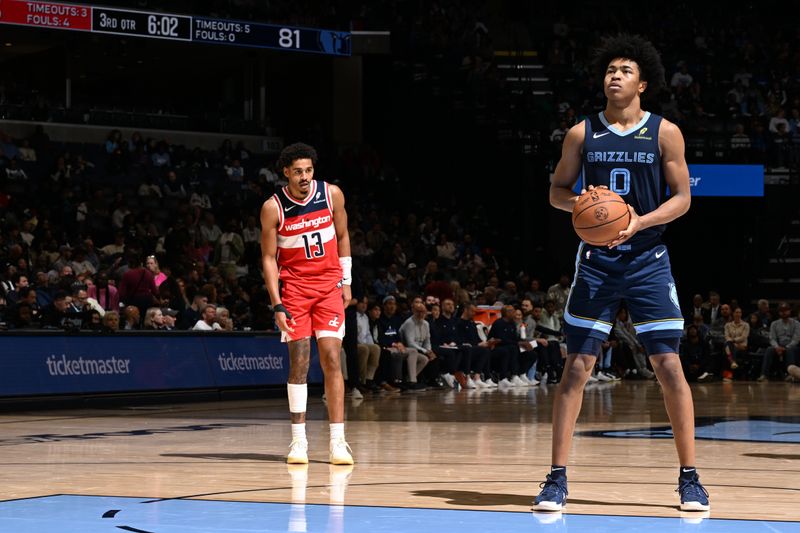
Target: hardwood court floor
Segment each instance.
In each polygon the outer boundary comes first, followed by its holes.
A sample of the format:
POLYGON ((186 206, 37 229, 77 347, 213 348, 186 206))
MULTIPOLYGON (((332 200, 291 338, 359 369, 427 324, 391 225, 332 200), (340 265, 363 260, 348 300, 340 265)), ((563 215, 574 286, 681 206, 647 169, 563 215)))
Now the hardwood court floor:
MULTIPOLYGON (((346 400, 347 437, 354 451, 355 468, 331 467, 327 464, 328 431, 323 402, 318 396, 309 399, 310 466, 288 468, 283 460, 291 437, 284 399, 87 410, 6 413, 0 414, 0 501, 60 494, 249 502, 303 502, 314 504, 527 512, 549 465, 553 385, 502 391, 437 391, 346 400)), ((701 479, 711 494, 712 518, 800 521, 800 385, 781 383, 693 384, 698 427, 697 453, 701 479)), ((677 460, 659 387, 656 382, 626 381, 587 388, 570 461, 568 513, 678 518, 677 460)))

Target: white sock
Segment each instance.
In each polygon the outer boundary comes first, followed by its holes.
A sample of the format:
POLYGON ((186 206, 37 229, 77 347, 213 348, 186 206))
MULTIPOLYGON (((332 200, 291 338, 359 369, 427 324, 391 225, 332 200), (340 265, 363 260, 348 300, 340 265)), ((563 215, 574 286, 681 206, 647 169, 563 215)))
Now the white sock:
POLYGON ((344 423, 332 423, 328 426, 330 426, 330 440, 344 439, 344 423))
POLYGON ((300 424, 291 424, 292 439, 306 439, 306 432, 305 430, 306 426, 305 422, 300 424))

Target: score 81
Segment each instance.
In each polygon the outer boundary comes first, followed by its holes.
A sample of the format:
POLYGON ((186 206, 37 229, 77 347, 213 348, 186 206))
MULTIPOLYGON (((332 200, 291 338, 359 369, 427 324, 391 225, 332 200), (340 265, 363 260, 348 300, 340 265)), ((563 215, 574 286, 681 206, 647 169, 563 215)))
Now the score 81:
POLYGON ((280 47, 287 48, 300 48, 300 29, 280 28, 279 33, 279 39, 278 43, 280 47))

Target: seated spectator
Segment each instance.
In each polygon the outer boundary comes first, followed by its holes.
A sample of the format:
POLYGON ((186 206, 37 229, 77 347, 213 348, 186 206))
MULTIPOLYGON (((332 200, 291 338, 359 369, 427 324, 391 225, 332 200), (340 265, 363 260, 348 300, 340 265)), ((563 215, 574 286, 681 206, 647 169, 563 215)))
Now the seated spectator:
POLYGON ((380 361, 381 350, 379 345, 374 340, 370 326, 369 319, 367 315, 368 301, 367 297, 364 296, 357 300, 356 307, 357 337, 357 350, 359 366, 359 374, 362 384, 374 391, 380 390, 374 380, 380 361))
POLYGON ((86 274, 93 275, 96 273, 96 267, 87 257, 86 250, 82 248, 76 248, 74 251, 73 258, 70 264, 75 275, 80 277, 86 274))
POLYGON ((21 161, 32 162, 37 162, 37 154, 35 149, 31 145, 29 139, 24 139, 21 146, 19 148, 19 158, 21 161))
POLYGON ((735 126, 735 130, 730 140, 730 147, 734 152, 741 151, 749 151, 751 147, 750 137, 745 132, 744 124, 738 123, 735 126))
POLYGON ((408 369, 408 384, 406 388, 413 390, 425 390, 425 386, 417 381, 417 375, 416 368, 419 363, 427 364, 427 357, 414 350, 408 350, 403 342, 399 332, 404 320, 397 312, 397 305, 396 298, 390 295, 383 299, 382 315, 378 318, 377 323, 378 342, 383 349, 387 350, 391 357, 390 366, 387 373, 390 380, 396 384, 403 382, 404 373, 403 366, 404 361, 408 369))
POLYGON ((162 185, 162 196, 169 198, 173 198, 182 199, 188 196, 187 192, 183 184, 178 179, 176 172, 173 170, 169 170, 166 175, 166 178, 162 185))
POLYGON ((90 310, 88 313, 89 317, 88 321, 84 324, 84 328, 91 331, 102 331, 103 329, 102 317, 99 311, 95 310, 90 310))
POLYGON ((6 321, 11 329, 39 329, 39 324, 33 308, 31 304, 27 302, 21 302, 13 308, 6 315, 6 321))
POLYGON ((145 177, 138 190, 138 197, 153 197, 162 198, 163 194, 160 187, 153 182, 153 178, 148 173, 145 177))
MULTIPOLYGON (((474 318, 476 306, 468 301, 463 307, 458 325, 458 336, 461 347, 469 356, 471 360, 476 362, 472 365, 476 370, 472 378, 473 382, 480 388, 497 388, 497 382, 492 379, 492 344, 482 338, 474 318), (484 366, 478 368, 482 361, 484 366)), ((505 361, 498 361, 499 367, 508 369, 508 362, 507 357, 505 361)), ((502 356, 500 351, 497 356, 502 356)))
POLYGON ((234 331, 234 324, 232 319, 230 315, 230 311, 224 307, 218 307, 216 311, 216 323, 220 325, 222 331, 234 331))
MULTIPOLYGON (((560 331, 551 329, 546 326, 547 322, 542 321, 543 310, 541 306, 533 304, 531 300, 527 298, 522 301, 521 305, 526 328, 526 335, 525 340, 534 345, 534 349, 537 353, 537 363, 534 367, 538 366, 540 372, 541 380, 552 384, 559 381, 563 371, 563 361, 560 342, 560 331)), ((609 365, 604 366, 605 359, 601 358, 599 362, 600 372, 611 377, 610 358, 609 365)), ((534 376, 528 375, 530 382, 537 381, 534 376)), ((556 325, 550 321, 551 326, 556 325)), ((604 379, 601 375, 599 379, 604 379)))
POLYGON ((765 327, 758 313, 751 313, 748 318, 749 328, 748 347, 751 352, 762 353, 770 346, 770 334, 769 327, 765 327))
POLYGON ((530 285, 529 290, 525 292, 524 297, 530 300, 534 307, 543 307, 546 299, 546 293, 541 290, 541 281, 537 278, 532 278, 530 281, 530 285))
POLYGON ((757 314, 761 323, 764 327, 768 328, 773 320, 772 312, 770 308, 770 302, 766 299, 759 299, 757 303, 757 314))
POLYGON ((27 174, 24 169, 19 167, 18 162, 16 158, 11 159, 9 164, 5 170, 6 174, 6 178, 10 181, 26 181, 29 179, 27 174))
POLYGON ((529 342, 520 339, 514 320, 515 308, 506 304, 502 309, 502 315, 492 323, 488 333, 488 341, 495 352, 506 352, 508 356, 508 369, 501 369, 498 385, 500 388, 530 386, 534 384, 527 376, 529 370, 536 362, 537 356, 529 342))
POLYGON ((103 317, 102 321, 103 327, 102 331, 108 333, 113 333, 119 330, 120 321, 120 317, 118 311, 107 311, 103 317))
POLYGON ((202 185, 198 183, 193 189, 190 198, 190 205, 197 208, 202 209, 208 210, 212 209, 212 203, 210 197, 205 190, 202 185))
POLYGON ((380 345, 380 359, 378 369, 375 376, 375 383, 379 385, 380 390, 387 392, 401 392, 400 388, 396 387, 391 384, 398 381, 395 376, 402 376, 404 359, 402 355, 383 346, 378 342, 381 337, 381 330, 380 326, 382 317, 382 305, 378 302, 369 305, 367 315, 369 319, 369 327, 372 338, 380 345))
POLYGON ((241 161, 238 159, 233 159, 230 166, 226 166, 224 167, 228 180, 235 183, 243 183, 245 176, 245 170, 241 165, 241 161))
POLYGON ((99 249, 101 258, 106 262, 112 262, 126 251, 126 236, 124 231, 117 231, 114 235, 114 242, 103 246, 99 249))
POLYGON ((397 288, 395 283, 389 279, 388 272, 386 268, 379 268, 377 276, 373 283, 372 287, 375 295, 380 299, 382 299, 396 292, 397 288))
POLYGON ((711 342, 712 356, 715 354, 722 354, 724 350, 725 336, 725 326, 733 319, 730 304, 721 304, 719 313, 716 318, 712 319, 709 325, 709 333, 711 342))
POLYGON ((488 387, 481 379, 481 374, 487 371, 487 377, 490 370, 490 354, 488 350, 472 350, 462 342, 460 332, 460 323, 461 317, 456 316, 456 310, 455 301, 446 298, 441 304, 441 313, 439 317, 432 320, 432 330, 437 332, 433 349, 439 354, 438 350, 450 350, 455 349, 459 350, 461 363, 454 375, 456 379, 463 388, 472 389, 488 387))
POLYGON ((687 327, 686 332, 685 340, 680 343, 680 359, 687 381, 707 381, 713 375, 709 372, 710 352, 707 342, 704 342, 700 335, 698 328, 693 324, 687 327))
MULTIPOLYGON (((725 344, 724 351, 728 366, 732 370, 737 369, 739 365, 738 361, 743 361, 747 356, 748 347, 747 342, 749 334, 749 323, 742 321, 742 309, 737 307, 733 312, 733 319, 729 322, 725 324, 724 330, 725 344)), ((723 381, 732 379, 723 377, 723 381)))
POLYGON ((192 287, 186 289, 187 295, 191 297, 191 304, 178 315, 178 325, 179 329, 192 329, 195 324, 201 319, 201 311, 208 303, 208 295, 196 288, 192 287))
POLYGON ((781 302, 778 307, 779 318, 770 324, 770 347, 766 350, 762 364, 761 375, 757 378, 759 382, 768 381, 771 374, 773 362, 776 358, 782 362, 791 379, 800 380, 800 367, 798 367, 798 352, 800 340, 800 323, 791 317, 791 306, 785 302, 781 302))
POLYGON ((172 318, 164 315, 161 308, 157 307, 152 307, 147 309, 143 322, 142 329, 147 330, 161 330, 166 331, 174 329, 170 323, 175 324, 171 321, 166 319, 172 318))
POLYGON ((66 326, 67 312, 71 302, 71 297, 64 291, 59 291, 54 295, 52 303, 48 306, 42 309, 41 327, 46 328, 54 328, 61 329, 66 326))
MULTIPOLYGON (((417 383, 419 377, 426 366, 437 360, 437 356, 432 349, 431 343, 430 326, 426 319, 427 309, 421 298, 415 298, 412 304, 412 315, 404 321, 399 330, 399 337, 409 355, 406 360, 408 367, 408 377, 410 383, 417 383)), ((438 367, 433 375, 439 376, 438 367)), ((451 371, 448 367, 445 372, 451 371)))
POLYGON ((122 325, 122 329, 127 330, 139 330, 141 322, 140 318, 142 316, 138 307, 133 305, 128 305, 124 307, 123 312, 124 324, 122 325))
POLYGON ((171 157, 169 152, 167 143, 164 141, 159 141, 154 152, 153 154, 152 152, 151 159, 153 167, 157 168, 164 167, 166 168, 172 166, 171 161, 171 157))
MULTIPOLYGON (((556 311, 563 315, 563 311, 569 296, 570 289, 571 288, 569 275, 563 274, 559 277, 559 282, 550 286, 547 291, 546 300, 550 300, 554 302, 556 311)), ((547 307, 545 304, 545 311, 547 307)))
POLYGON ((213 304, 206 304, 204 308, 201 310, 200 319, 196 322, 192 328, 193 330, 202 331, 217 331, 222 330, 221 325, 216 320, 216 306, 213 304))
POLYGON ((624 349, 632 360, 632 364, 624 365, 635 375, 641 376, 646 379, 651 379, 655 378, 655 374, 647 367, 647 357, 644 348, 637 338, 635 330, 627 312, 626 308, 621 308, 618 312, 613 331, 619 343, 619 346, 624 349))

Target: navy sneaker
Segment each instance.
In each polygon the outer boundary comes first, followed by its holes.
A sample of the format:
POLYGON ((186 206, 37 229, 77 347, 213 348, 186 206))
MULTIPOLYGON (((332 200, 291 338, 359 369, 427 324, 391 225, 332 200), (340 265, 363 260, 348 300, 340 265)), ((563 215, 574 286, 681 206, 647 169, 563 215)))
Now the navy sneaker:
POLYGON ((561 476, 555 480, 549 473, 545 481, 540 484, 541 491, 534 501, 533 511, 561 511, 566 504, 567 488, 567 481, 565 476, 561 476))
POLYGON ((694 474, 692 478, 688 479, 679 479, 679 486, 676 490, 680 495, 681 503, 680 507, 682 511, 710 511, 710 505, 707 491, 700 482, 698 474, 694 474))

